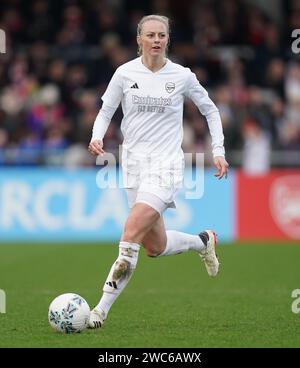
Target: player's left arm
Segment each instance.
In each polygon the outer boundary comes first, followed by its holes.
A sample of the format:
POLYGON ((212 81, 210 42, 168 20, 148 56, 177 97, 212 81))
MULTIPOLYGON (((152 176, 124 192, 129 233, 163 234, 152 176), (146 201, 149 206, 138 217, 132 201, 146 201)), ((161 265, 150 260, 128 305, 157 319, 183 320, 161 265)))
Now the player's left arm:
POLYGON ((229 165, 224 156, 215 156, 213 159, 215 165, 217 169, 217 172, 213 175, 219 179, 222 179, 223 177, 227 178, 229 165))
POLYGON ((223 177, 227 177, 229 165, 225 158, 224 139, 222 124, 219 112, 216 106, 213 102, 209 97, 207 91, 201 86, 194 73, 190 73, 189 77, 187 81, 186 89, 187 91, 186 95, 193 101, 200 111, 206 118, 212 140, 212 149, 214 165, 216 166, 217 170, 215 175, 218 179, 222 179, 223 177))

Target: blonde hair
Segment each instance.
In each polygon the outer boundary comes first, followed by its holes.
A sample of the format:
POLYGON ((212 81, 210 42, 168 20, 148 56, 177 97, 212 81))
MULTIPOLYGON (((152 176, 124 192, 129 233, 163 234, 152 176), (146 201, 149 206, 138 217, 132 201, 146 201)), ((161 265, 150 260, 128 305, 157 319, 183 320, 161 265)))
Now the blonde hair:
MULTIPOLYGON (((142 27, 144 23, 148 21, 153 20, 161 22, 165 25, 167 29, 168 39, 168 43, 167 47, 169 46, 169 42, 170 26, 170 22, 168 17, 162 15, 158 15, 154 14, 152 15, 144 16, 140 21, 137 26, 137 36, 140 36, 142 31, 142 27)), ((140 56, 142 55, 142 49, 140 45, 138 45, 138 49, 137 53, 139 57, 140 56)), ((166 52, 167 54, 167 49, 166 52)))

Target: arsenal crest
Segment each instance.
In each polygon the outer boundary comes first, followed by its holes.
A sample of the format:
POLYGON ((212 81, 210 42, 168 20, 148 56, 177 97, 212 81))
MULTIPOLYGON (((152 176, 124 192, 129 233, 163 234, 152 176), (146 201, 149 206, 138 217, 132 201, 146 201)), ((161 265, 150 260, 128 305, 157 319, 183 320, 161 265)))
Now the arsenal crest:
POLYGON ((174 91, 175 89, 175 83, 171 82, 167 82, 165 85, 165 88, 168 93, 170 93, 174 91))

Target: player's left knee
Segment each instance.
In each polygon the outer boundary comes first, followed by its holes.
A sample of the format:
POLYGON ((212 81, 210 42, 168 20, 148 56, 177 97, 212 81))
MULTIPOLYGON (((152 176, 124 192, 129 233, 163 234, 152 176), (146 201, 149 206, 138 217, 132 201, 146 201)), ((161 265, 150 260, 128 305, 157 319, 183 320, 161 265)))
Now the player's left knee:
POLYGON ((148 240, 148 238, 145 238, 143 242, 143 246, 145 250, 147 256, 150 257, 154 258, 159 256, 164 250, 166 245, 163 241, 152 239, 151 236, 148 240))
POLYGON ((145 248, 146 255, 149 257, 155 258, 156 257, 160 254, 160 253, 156 251, 151 249, 147 249, 145 248))
POLYGON ((145 251, 147 256, 154 258, 157 257, 164 251, 165 247, 165 246, 157 244, 158 245, 154 247, 152 246, 148 246, 148 247, 144 245, 145 251))

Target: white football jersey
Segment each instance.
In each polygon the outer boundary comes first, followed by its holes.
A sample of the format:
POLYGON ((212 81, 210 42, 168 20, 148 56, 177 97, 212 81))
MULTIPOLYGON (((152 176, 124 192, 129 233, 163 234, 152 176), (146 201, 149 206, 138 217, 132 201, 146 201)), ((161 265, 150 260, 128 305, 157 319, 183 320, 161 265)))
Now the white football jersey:
POLYGON ((214 156, 224 156, 223 137, 222 126, 218 109, 208 96, 207 92, 200 84, 190 69, 174 63, 168 59, 165 65, 158 72, 153 72, 142 64, 141 56, 122 65, 116 70, 102 98, 104 104, 111 108, 117 109, 121 102, 124 116, 120 127, 124 137, 123 148, 134 154, 157 154, 163 157, 175 158, 183 155, 181 147, 183 136, 183 106, 185 97, 191 98, 202 114, 206 116, 212 138, 212 148, 214 156))

